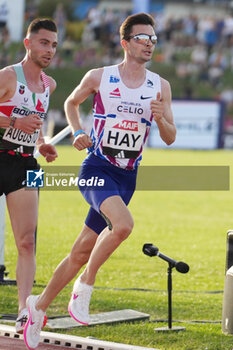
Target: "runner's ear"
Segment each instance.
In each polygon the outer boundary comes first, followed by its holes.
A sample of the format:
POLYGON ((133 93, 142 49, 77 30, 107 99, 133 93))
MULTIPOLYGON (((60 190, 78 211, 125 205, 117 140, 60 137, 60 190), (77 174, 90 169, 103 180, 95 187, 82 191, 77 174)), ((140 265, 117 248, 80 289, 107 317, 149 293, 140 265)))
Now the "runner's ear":
POLYGON ((29 40, 30 39, 26 38, 24 40, 24 45, 27 50, 29 46, 29 40))
POLYGON ((127 44, 127 42, 124 38, 121 42, 121 45, 123 49, 125 49, 127 44))

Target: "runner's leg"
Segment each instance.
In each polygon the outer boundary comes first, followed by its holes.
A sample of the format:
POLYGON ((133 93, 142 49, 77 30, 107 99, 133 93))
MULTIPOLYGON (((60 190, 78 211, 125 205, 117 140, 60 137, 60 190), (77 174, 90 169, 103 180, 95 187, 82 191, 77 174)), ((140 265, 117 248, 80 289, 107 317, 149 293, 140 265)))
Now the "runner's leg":
POLYGON ((106 229, 100 234, 92 251, 89 260, 85 269, 81 277, 81 281, 89 285, 93 285, 95 281, 96 274, 101 265, 102 265, 121 243, 121 242, 125 240, 131 232, 133 228, 133 219, 127 207, 123 201, 119 196, 111 196, 104 200, 100 207, 101 212, 109 219, 112 225, 112 230, 106 229))
POLYGON ((8 210, 18 252, 18 256, 16 270, 16 277, 18 289, 19 308, 19 312, 26 307, 26 298, 30 295, 34 280, 36 267, 35 254, 35 239, 34 235, 37 223, 38 211, 38 192, 33 190, 27 190, 24 188, 10 193, 6 197, 8 210))

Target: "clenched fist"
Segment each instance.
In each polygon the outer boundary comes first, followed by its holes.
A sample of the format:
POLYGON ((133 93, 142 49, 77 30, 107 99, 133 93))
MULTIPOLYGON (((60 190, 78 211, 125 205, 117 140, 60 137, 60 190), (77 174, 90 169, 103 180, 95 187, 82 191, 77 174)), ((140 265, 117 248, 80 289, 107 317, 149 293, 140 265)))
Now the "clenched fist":
POLYGON ((75 137, 73 144, 73 146, 79 150, 80 151, 86 148, 92 147, 93 143, 92 142, 92 138, 91 140, 90 136, 85 133, 82 133, 75 137))
POLYGON ((154 120, 157 122, 161 120, 163 118, 164 114, 164 104, 162 99, 161 101, 161 94, 159 93, 157 93, 157 97, 156 100, 152 100, 151 103, 151 110, 153 114, 154 120))

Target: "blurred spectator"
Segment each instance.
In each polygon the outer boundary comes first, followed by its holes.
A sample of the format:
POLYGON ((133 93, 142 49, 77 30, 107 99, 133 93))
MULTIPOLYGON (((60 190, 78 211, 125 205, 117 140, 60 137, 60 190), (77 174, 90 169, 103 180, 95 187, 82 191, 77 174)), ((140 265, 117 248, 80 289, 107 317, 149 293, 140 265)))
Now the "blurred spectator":
POLYGON ((183 19, 182 27, 183 29, 184 37, 186 46, 191 46, 195 45, 196 41, 197 24, 197 20, 196 16, 192 15, 191 15, 186 18, 183 19))
POLYGON ((88 11, 87 20, 90 26, 90 27, 94 34, 94 40, 100 40, 101 34, 101 30, 102 18, 101 20, 102 15, 101 11, 96 7, 93 7, 88 11))
POLYGON ((227 67, 227 59, 224 53, 223 52, 222 48, 219 48, 219 49, 211 54, 209 58, 209 67, 208 74, 210 82, 215 86, 219 83, 224 71, 227 67))
POLYGON ((84 47, 79 47, 79 49, 75 52, 74 57, 74 62, 75 66, 80 67, 84 67, 85 65, 85 58, 84 49, 85 51, 84 47))
MULTIPOLYGON (((181 82, 181 86, 178 90, 177 96, 188 98, 199 96, 197 91, 199 84, 203 83, 208 95, 209 91, 217 90, 212 94, 220 96, 233 111, 231 96, 232 90, 228 87, 224 89, 224 82, 222 78, 227 69, 233 69, 233 15, 229 14, 224 16, 217 13, 213 16, 207 16, 191 14, 178 18, 177 14, 166 18, 164 12, 156 12, 152 14, 156 21, 156 33, 158 37, 158 42, 153 60, 168 72, 177 76, 181 82)), ((122 52, 119 36, 119 26, 130 13, 123 10, 116 10, 110 9, 102 10, 97 6, 90 9, 86 17, 84 30, 81 32, 83 25, 77 26, 81 39, 81 43, 72 39, 72 31, 66 34, 66 14, 63 7, 62 1, 59 2, 53 15, 59 30, 58 38, 60 49, 52 61, 51 68, 76 67, 93 67, 116 64, 121 60, 122 52)), ((0 65, 4 66, 11 64, 11 60, 21 61, 23 53, 20 47, 16 50, 15 57, 10 57, 9 52, 15 52, 15 50, 8 50, 11 44, 9 33, 6 26, 7 11, 7 4, 9 0, 1 0, 0 13, 0 65)), ((37 0, 29 0, 27 4, 25 20, 30 20, 37 16, 37 0)))
POLYGON ((0 33, 2 37, 2 31, 6 28, 7 24, 8 14, 8 10, 7 3, 5 2, 1 4, 0 5, 0 33))
POLYGON ((188 67, 187 62, 183 61, 179 62, 178 63, 176 66, 176 73, 178 77, 182 79, 187 77, 189 73, 188 71, 188 67))
POLYGON ((107 9, 107 10, 104 16, 104 21, 105 31, 109 34, 110 34, 114 33, 115 29, 115 23, 116 17, 113 10, 111 9, 107 9))
POLYGON ((64 56, 65 60, 66 58, 68 59, 72 58, 73 52, 74 52, 75 44, 70 37, 66 37, 63 43, 62 49, 63 49, 64 56))
POLYGON ((0 68, 1 68, 10 64, 10 55, 8 50, 10 43, 10 35, 7 24, 8 15, 8 11, 7 2, 5 2, 0 5, 0 42, 1 46, 0 57, 0 68))
POLYGON ((10 57, 9 53, 5 50, 1 50, 3 51, 0 51, 0 69, 1 69, 7 65, 11 64, 10 63, 10 57))
POLYGON ((205 45, 201 44, 197 45, 196 45, 192 51, 191 56, 191 61, 196 65, 199 67, 206 64, 207 63, 208 55, 207 50, 205 45))
POLYGON ((1 38, 1 43, 3 44, 3 48, 5 49, 9 49, 8 48, 10 44, 10 33, 7 26, 6 26, 2 29, 1 38))
POLYGON ((13 61, 20 62, 23 60, 23 59, 25 55, 25 50, 23 46, 20 46, 16 52, 15 56, 15 60, 13 61))
POLYGON ((217 25, 216 21, 211 17, 209 19, 208 17, 206 29, 204 35, 204 40, 207 47, 208 53, 210 54, 213 47, 218 41, 218 36, 217 29, 216 25, 217 25))
POLYGON ((220 96, 220 100, 226 103, 227 108, 229 109, 233 107, 233 88, 231 86, 227 86, 221 93, 220 96))
POLYGON ((229 39, 233 34, 233 17, 231 15, 227 16, 224 20, 223 32, 223 36, 227 39, 229 39))
POLYGON ((53 17, 58 29, 58 45, 61 46, 62 46, 65 37, 66 31, 66 15, 62 3, 59 3, 56 8, 55 13, 54 11, 53 17))
POLYGON ((25 27, 27 28, 28 26, 32 21, 33 20, 38 16, 38 12, 36 4, 35 5, 34 1, 29 1, 31 2, 27 2, 25 16, 25 27))
POLYGON ((94 40, 94 33, 89 22, 90 21, 86 21, 86 22, 82 35, 82 43, 87 46, 91 44, 94 40))
POLYGON ((200 43, 204 43, 205 45, 205 34, 208 29, 209 31, 210 25, 210 23, 207 16, 202 18, 201 17, 198 21, 197 28, 197 39, 200 43))

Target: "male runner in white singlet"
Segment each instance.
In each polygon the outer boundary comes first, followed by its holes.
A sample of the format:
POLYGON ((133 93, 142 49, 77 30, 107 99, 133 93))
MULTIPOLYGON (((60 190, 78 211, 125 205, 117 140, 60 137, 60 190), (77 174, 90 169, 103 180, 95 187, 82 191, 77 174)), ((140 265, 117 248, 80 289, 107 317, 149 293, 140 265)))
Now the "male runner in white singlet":
POLYGON ((38 191, 25 191, 26 181, 26 170, 37 170, 39 167, 33 155, 36 146, 49 163, 57 157, 56 149, 51 145, 45 144, 41 130, 42 123, 46 116, 49 103, 49 97, 56 87, 56 82, 41 70, 49 65, 56 51, 57 41, 57 28, 53 21, 46 19, 36 19, 29 26, 24 43, 26 50, 26 55, 22 62, 5 68, 0 71, 0 195, 5 194, 12 227, 18 252, 16 275, 18 290, 18 317, 16 321, 16 332, 22 333, 28 318, 28 311, 26 307, 26 300, 32 289, 36 269, 35 256, 35 231, 37 223, 38 203, 38 191))
POLYGON ((149 71, 145 67, 146 62, 150 61, 157 40, 154 30, 154 19, 149 15, 143 13, 130 16, 125 20, 120 29, 121 41, 125 56, 123 62, 118 65, 90 70, 66 101, 65 108, 67 119, 73 130, 74 136, 74 145, 79 151, 88 148, 89 155, 83 162, 79 176, 84 182, 92 177, 104 179, 104 185, 100 188, 79 185, 80 190, 91 207, 81 233, 74 244, 70 254, 59 265, 48 285, 40 296, 31 296, 26 300, 30 311, 30 318, 25 327, 24 338, 29 349, 35 348, 39 344, 40 331, 46 309, 62 288, 73 279, 81 267, 87 262, 85 270, 75 282, 68 308, 70 315, 77 321, 83 324, 89 324, 89 304, 97 271, 100 267, 123 241, 128 237, 133 228, 133 220, 127 206, 133 194, 136 183, 137 168, 140 162, 143 148, 148 136, 153 119, 157 124, 162 140, 168 145, 174 142, 176 133, 171 107, 171 93, 170 84, 158 75, 149 71), (93 126, 90 137, 81 128, 78 107, 87 98, 94 93, 93 112, 93 126))

